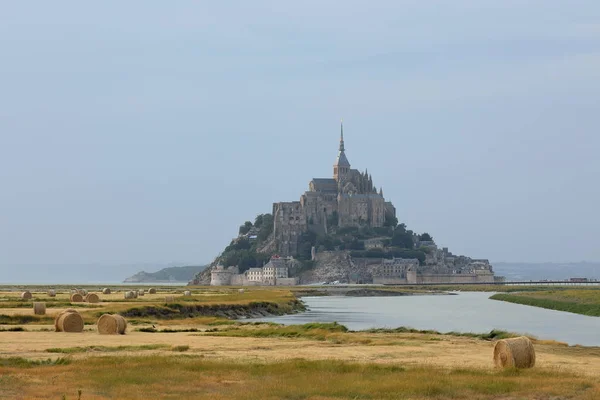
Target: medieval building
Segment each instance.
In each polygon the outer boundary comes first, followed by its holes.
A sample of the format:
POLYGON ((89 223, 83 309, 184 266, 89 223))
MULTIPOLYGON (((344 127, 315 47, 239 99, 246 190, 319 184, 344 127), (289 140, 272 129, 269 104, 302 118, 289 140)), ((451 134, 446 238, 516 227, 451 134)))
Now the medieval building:
POLYGON ((391 202, 386 202, 381 188, 378 192, 368 171, 363 172, 353 169, 345 153, 345 147, 342 124, 338 154, 333 167, 333 178, 313 178, 309 183, 309 189, 301 196, 299 201, 273 203, 274 227, 274 236, 277 242, 277 249, 280 255, 295 255, 298 251, 298 241, 301 234, 309 230, 319 234, 328 233, 328 229, 333 225, 338 227, 359 226, 380 227, 384 226, 386 219, 394 217, 396 212, 391 202))

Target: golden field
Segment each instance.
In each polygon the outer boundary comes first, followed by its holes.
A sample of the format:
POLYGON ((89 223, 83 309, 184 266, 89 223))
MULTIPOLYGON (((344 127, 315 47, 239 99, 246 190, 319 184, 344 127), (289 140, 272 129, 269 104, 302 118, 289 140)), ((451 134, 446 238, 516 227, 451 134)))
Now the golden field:
POLYGON ((47 303, 47 316, 25 323, 15 323, 20 317, 34 315, 30 303, 15 299, 16 292, 0 292, 0 315, 10 316, 11 323, 0 325, 0 385, 0 398, 43 399, 139 399, 143 398, 204 399, 546 399, 600 399, 600 348, 566 346, 560 343, 535 341, 537 357, 536 367, 530 370, 495 370, 491 359, 494 341, 476 337, 404 332, 347 332, 338 325, 328 324, 294 327, 284 327, 271 324, 244 324, 219 317, 198 315, 186 318, 132 317, 126 335, 98 335, 93 324, 101 312, 122 312, 143 306, 164 307, 165 291, 174 292, 176 302, 184 304, 248 304, 258 302, 286 303, 295 299, 290 290, 248 289, 243 293, 230 289, 193 288, 191 297, 181 297, 181 289, 172 289, 126 301, 121 293, 100 296, 103 302, 94 305, 78 304, 86 322, 83 333, 54 333, 52 316, 68 306, 68 293, 60 293, 53 301, 40 291, 32 296, 47 303), (17 328, 26 331, 5 331, 17 328))

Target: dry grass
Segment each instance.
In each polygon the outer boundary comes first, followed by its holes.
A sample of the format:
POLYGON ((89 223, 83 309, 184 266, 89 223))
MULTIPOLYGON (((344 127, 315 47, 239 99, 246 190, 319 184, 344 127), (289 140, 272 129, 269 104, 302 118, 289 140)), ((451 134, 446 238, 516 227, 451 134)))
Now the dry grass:
MULTIPOLYGON (((124 301, 120 292, 104 295, 97 308, 78 308, 88 325, 83 333, 72 335, 45 331, 52 327, 52 316, 69 307, 67 291, 58 290, 56 298, 50 298, 41 290, 32 290, 34 301, 47 301, 49 315, 41 318, 33 315, 30 301, 28 307, 2 308, 2 321, 11 323, 0 330, 27 327, 26 331, 3 331, 0 349, 0 398, 77 398, 77 390, 82 389, 82 399, 136 398, 285 399, 463 399, 575 399, 588 400, 600 398, 600 390, 595 382, 600 380, 600 348, 571 347, 548 341, 534 342, 537 356, 536 367, 525 372, 500 372, 493 368, 493 339, 506 333, 461 336, 432 332, 417 332, 404 329, 363 332, 347 332, 341 325, 313 324, 297 327, 285 327, 266 324, 244 324, 213 316, 195 316, 187 319, 143 317, 128 321, 137 325, 125 335, 98 335, 93 325, 99 313, 114 313, 147 306, 164 306, 165 290, 130 301, 124 301), (149 328, 155 323, 157 333, 139 332, 139 328, 149 328), (48 360, 49 350, 51 355, 69 357, 48 360)), ((184 301, 175 293, 178 303, 187 306, 221 304, 248 304, 252 302, 271 302, 282 305, 295 298, 289 289, 248 289, 242 294, 235 288, 194 288, 190 297, 184 301)), ((23 304, 18 300, 12 300, 0 293, 0 304, 23 304)))
POLYGON ((547 399, 564 398, 586 400, 598 399, 600 387, 590 378, 555 370, 539 369, 524 371, 487 371, 461 368, 407 367, 400 364, 388 365, 330 360, 314 361, 295 359, 272 363, 217 361, 177 355, 170 357, 155 355, 144 357, 128 357, 127 362, 132 368, 115 368, 124 362, 118 357, 97 358, 93 362, 75 361, 68 365, 31 366, 27 368, 12 366, 0 367, 2 378, 0 397, 36 399, 58 398, 62 395, 73 398, 80 389, 84 399, 133 399, 152 398, 179 399, 183 398, 210 399, 396 399, 547 399))

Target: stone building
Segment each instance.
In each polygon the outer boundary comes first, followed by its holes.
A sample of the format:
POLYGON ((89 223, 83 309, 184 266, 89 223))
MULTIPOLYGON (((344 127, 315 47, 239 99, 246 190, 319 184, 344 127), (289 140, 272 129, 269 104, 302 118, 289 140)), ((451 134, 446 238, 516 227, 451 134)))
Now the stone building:
POLYGON ((292 286, 298 283, 297 278, 290 278, 288 263, 293 259, 289 258, 282 258, 275 254, 262 268, 251 268, 240 274, 237 267, 225 267, 220 265, 214 266, 211 270, 211 286, 292 286))
POLYGON ((371 176, 366 169, 364 173, 353 169, 345 153, 345 146, 342 125, 341 130, 338 154, 333 167, 333 178, 314 178, 309 183, 309 189, 301 196, 299 201, 273 203, 274 235, 279 253, 286 256, 297 254, 299 237, 309 230, 319 234, 327 233, 332 225, 340 227, 357 226, 383 227, 387 218, 395 217, 396 211, 391 202, 386 202, 381 188, 378 192, 375 187, 371 176))

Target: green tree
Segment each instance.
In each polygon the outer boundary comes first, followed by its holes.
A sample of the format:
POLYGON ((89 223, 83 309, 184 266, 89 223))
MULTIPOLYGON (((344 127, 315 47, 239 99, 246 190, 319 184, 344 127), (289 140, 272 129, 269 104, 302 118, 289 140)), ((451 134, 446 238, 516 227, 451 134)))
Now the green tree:
POLYGON ((389 227, 396 227, 398 224, 398 218, 392 215, 386 215, 384 223, 384 226, 389 227))
POLYGON ((239 229, 239 234, 242 235, 248 233, 253 226, 252 222, 248 221, 246 221, 243 226, 242 224, 239 229))
POLYGON ((433 237, 429 234, 428 233, 424 233, 419 236, 419 241, 433 241, 433 237))

